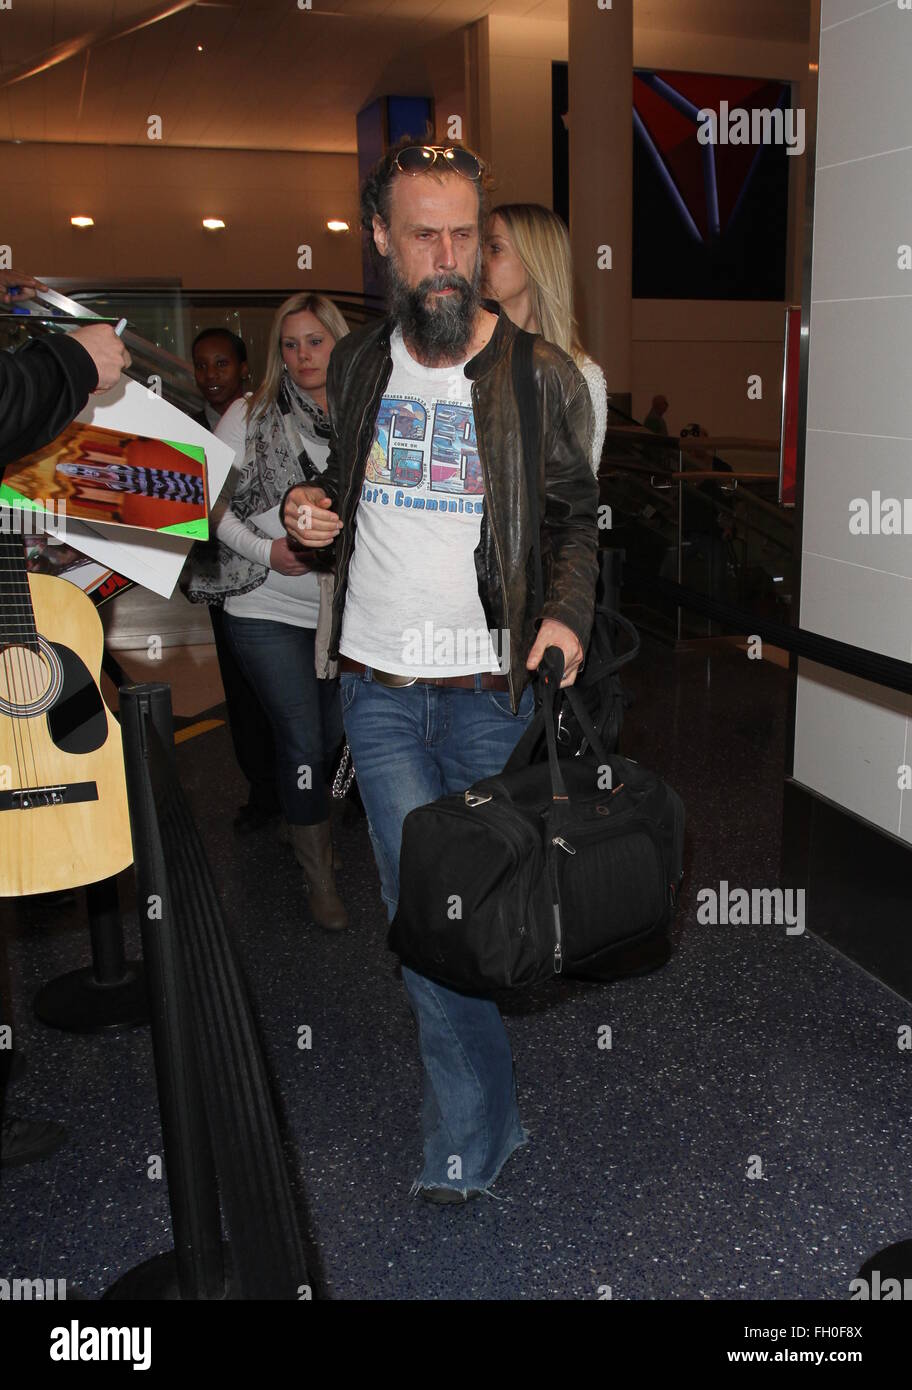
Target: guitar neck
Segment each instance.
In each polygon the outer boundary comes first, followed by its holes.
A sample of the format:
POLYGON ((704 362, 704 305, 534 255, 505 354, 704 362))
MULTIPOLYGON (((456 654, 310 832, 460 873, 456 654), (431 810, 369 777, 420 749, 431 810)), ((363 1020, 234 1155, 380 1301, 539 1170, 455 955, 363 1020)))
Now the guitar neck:
POLYGON ((14 532, 15 513, 3 507, 0 511, 0 648, 12 645, 26 647, 38 652, 39 645, 25 559, 22 536, 14 532))

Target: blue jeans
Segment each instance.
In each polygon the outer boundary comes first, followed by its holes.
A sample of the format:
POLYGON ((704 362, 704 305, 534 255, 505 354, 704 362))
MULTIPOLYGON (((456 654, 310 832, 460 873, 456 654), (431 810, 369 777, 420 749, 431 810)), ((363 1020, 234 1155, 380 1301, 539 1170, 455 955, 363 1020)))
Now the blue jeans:
MULTIPOLYGON (((510 711, 509 693, 434 686, 386 687, 373 680, 369 669, 364 675, 344 672, 340 676, 343 717, 390 921, 397 907, 402 826, 406 813, 443 795, 464 790, 476 781, 500 771, 532 716, 534 702, 531 684, 524 691, 516 717, 510 711)), ((422 1126, 424 1165, 412 1191, 428 1186, 487 1190, 512 1152, 527 1140, 518 1112, 511 1049, 499 1011, 494 1001, 453 991, 403 967, 403 977, 417 1025, 423 1072, 422 1126)))
POLYGON ((241 671, 255 692, 272 726, 275 748, 277 790, 286 819, 292 825, 314 825, 326 820, 330 810, 324 785, 343 737, 338 680, 317 679, 315 668, 315 630, 270 620, 234 616, 224 613, 224 631, 241 671))

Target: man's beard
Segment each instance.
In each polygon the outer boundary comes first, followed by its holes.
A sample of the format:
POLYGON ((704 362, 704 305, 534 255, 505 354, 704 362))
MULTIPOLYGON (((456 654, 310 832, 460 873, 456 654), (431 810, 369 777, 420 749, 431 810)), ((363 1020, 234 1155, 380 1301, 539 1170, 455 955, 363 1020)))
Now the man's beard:
POLYGON ((404 338, 416 348, 427 366, 444 365, 465 355, 472 337, 475 320, 481 299, 480 290, 482 267, 481 251, 477 256, 471 282, 457 273, 443 273, 425 278, 415 287, 410 286, 402 276, 395 254, 391 248, 386 260, 388 303, 391 316, 401 329, 404 338), (454 294, 428 300, 429 290, 454 289, 454 294))

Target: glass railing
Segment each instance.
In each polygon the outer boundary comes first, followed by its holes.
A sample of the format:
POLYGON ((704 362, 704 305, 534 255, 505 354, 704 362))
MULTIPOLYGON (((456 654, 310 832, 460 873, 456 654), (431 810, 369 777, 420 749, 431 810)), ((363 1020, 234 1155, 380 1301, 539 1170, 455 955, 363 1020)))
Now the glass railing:
MULTIPOLYGON (((214 290, 192 291, 161 283, 94 286, 83 281, 57 280, 47 282, 93 313, 107 317, 127 317, 131 331, 152 346, 183 361, 189 369, 193 341, 201 330, 218 326, 239 335, 245 341, 253 385, 263 379, 272 324, 276 310, 291 294, 303 292, 301 286, 278 290, 214 290)), ((327 295, 338 306, 352 330, 382 312, 382 302, 363 295, 314 288, 313 292, 327 295)))
POLYGON ((600 472, 600 501, 611 508, 611 528, 603 534, 603 543, 623 549, 626 555, 624 597, 625 610, 640 626, 664 638, 680 641, 725 635, 727 630, 655 594, 648 583, 653 577, 678 582, 698 594, 738 606, 747 613, 788 622, 792 592, 794 513, 778 505, 778 441, 661 437, 634 425, 613 425, 607 433, 600 472))
MULTIPOLYGON (((76 312, 111 320, 128 319, 124 340, 134 362, 127 374, 146 385, 153 376, 160 378, 162 395, 183 410, 196 414, 202 406, 190 359, 193 340, 203 328, 222 327, 244 338, 254 386, 261 379, 265 369, 270 332, 276 308, 296 289, 269 291, 187 291, 177 285, 160 282, 95 285, 82 280, 47 279, 50 288, 73 303, 76 312)), ((22 307, 32 312, 0 315, 0 349, 18 346, 30 335, 73 325, 73 320, 54 309, 43 309, 51 322, 42 322, 40 307, 31 302, 22 307)), ((353 329, 382 313, 381 303, 363 295, 317 290, 333 300, 353 329)))

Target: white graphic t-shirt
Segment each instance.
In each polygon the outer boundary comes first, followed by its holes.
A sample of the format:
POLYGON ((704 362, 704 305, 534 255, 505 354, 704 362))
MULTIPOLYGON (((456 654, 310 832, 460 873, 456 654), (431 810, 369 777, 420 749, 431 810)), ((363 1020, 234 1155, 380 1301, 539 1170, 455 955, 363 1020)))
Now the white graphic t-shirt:
POLYGON ((393 674, 440 676, 507 669, 506 634, 489 633, 479 595, 474 559, 485 502, 470 386, 462 367, 424 368, 409 355, 398 327, 391 336, 392 373, 380 404, 356 517, 357 526, 339 644, 340 653, 393 674))

